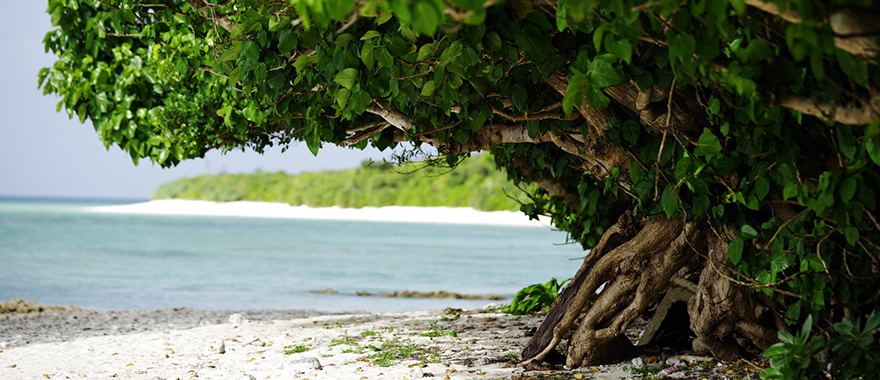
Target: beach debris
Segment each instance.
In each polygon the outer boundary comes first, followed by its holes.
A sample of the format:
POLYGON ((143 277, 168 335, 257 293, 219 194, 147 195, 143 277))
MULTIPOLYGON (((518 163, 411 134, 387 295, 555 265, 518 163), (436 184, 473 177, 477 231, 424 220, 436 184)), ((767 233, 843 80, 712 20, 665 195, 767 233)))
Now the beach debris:
POLYGON ((673 373, 680 371, 682 367, 678 365, 674 365, 674 366, 669 367, 662 370, 658 372, 658 376, 668 376, 673 373))
POLYGON ((633 367, 643 367, 645 364, 645 359, 641 357, 635 357, 637 358, 633 358, 631 362, 633 367))
POLYGON ((495 300, 504 300, 507 298, 499 295, 479 295, 465 294, 443 291, 422 292, 418 291, 401 291, 373 293, 365 291, 357 291, 355 295, 362 296, 376 296, 385 297, 408 298, 439 298, 444 299, 448 298, 455 299, 478 300, 482 299, 495 300))
POLYGON ((289 361, 284 366, 286 370, 304 372, 308 370, 322 370, 322 365, 316 357, 304 357, 306 358, 297 359, 289 361))
POLYGON ((226 352, 225 341, 222 341, 221 339, 220 345, 218 349, 218 353, 223 354, 227 353, 226 352))
POLYGON ((257 380, 253 375, 247 374, 243 374, 236 379, 237 380, 257 380))
POLYGON ((424 373, 422 369, 421 368, 416 366, 416 367, 409 368, 407 373, 409 378, 411 379, 418 378, 422 378, 424 377, 424 373))
POLYGON ((228 318, 229 323, 234 324, 240 324, 244 321, 245 321, 241 313, 235 313, 231 314, 228 318))

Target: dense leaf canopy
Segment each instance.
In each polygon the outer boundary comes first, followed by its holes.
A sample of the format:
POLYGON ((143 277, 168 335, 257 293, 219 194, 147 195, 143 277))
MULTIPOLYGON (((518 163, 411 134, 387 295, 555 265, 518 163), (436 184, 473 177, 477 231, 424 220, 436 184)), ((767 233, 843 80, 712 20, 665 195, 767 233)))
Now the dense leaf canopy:
POLYGON ((555 224, 589 249, 599 243, 604 232, 624 213, 693 223, 724 242, 727 281, 771 295, 780 305, 776 318, 793 325, 813 314, 824 328, 843 317, 855 318, 877 308, 880 242, 877 190, 880 186, 880 136, 877 57, 878 7, 873 1, 745 0, 659 1, 507 0, 301 0, 279 1, 231 0, 217 5, 198 0, 144 4, 131 0, 50 0, 48 11, 58 29, 46 35, 45 46, 60 57, 57 63, 39 74, 44 91, 62 96, 57 107, 93 124, 105 144, 122 146, 136 162, 143 157, 167 167, 214 149, 263 148, 303 141, 316 153, 323 143, 383 149, 403 141, 432 145, 451 155, 491 149, 513 179, 541 185, 523 211, 553 215, 555 224))

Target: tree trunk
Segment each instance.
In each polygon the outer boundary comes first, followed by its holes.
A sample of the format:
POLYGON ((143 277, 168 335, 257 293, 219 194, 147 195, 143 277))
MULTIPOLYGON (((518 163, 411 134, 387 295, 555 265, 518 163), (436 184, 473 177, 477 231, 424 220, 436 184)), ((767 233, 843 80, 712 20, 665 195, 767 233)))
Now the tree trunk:
POLYGON ((785 325, 775 314, 772 300, 730 283, 724 272, 729 237, 723 238, 713 234, 713 229, 705 223, 658 218, 651 220, 637 218, 627 212, 605 233, 597 246, 586 258, 572 281, 552 306, 547 317, 523 352, 524 364, 542 360, 551 353, 571 329, 589 300, 594 299, 570 339, 565 361, 569 368, 618 362, 630 354, 632 345, 623 333, 636 318, 645 313, 650 305, 667 291, 676 279, 689 277, 690 272, 700 274, 697 289, 688 306, 692 329, 697 337, 693 346, 701 353, 710 352, 719 359, 732 360, 739 358, 744 352, 733 335, 740 334, 762 350, 776 342, 775 330, 785 325), (604 288, 599 294, 595 293, 604 283, 604 288))

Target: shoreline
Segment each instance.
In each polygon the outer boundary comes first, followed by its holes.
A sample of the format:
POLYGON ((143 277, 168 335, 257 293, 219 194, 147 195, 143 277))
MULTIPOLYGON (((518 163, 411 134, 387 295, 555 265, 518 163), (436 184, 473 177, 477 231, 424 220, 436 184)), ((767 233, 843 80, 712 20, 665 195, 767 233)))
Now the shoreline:
POLYGON ((358 209, 334 207, 318 208, 306 206, 293 206, 282 203, 258 202, 249 201, 221 202, 194 200, 166 199, 123 205, 88 207, 84 208, 85 212, 102 213, 163 215, 214 216, 235 217, 277 218, 286 219, 357 221, 409 223, 425 223, 533 227, 553 228, 548 217, 542 217, 538 220, 529 220, 525 214, 512 211, 481 211, 470 208, 390 206, 380 207, 366 207, 358 209))

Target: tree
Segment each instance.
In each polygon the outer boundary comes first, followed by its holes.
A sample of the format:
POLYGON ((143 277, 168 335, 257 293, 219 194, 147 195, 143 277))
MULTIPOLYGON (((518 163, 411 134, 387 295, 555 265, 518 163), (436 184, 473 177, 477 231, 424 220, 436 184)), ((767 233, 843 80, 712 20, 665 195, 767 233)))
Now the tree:
POLYGON ((215 149, 255 149, 304 141, 315 155, 323 143, 383 149, 404 141, 432 145, 451 157, 489 149, 514 180, 541 186, 521 209, 529 215, 546 214, 591 252, 524 352, 524 360, 542 360, 574 325, 588 301, 592 300, 570 341, 566 360, 571 367, 616 360, 610 353, 630 343, 621 335, 629 324, 674 285, 694 291, 688 307, 695 349, 731 360, 745 352, 736 335, 763 350, 777 341, 777 331, 788 331, 812 317, 814 332, 830 335, 831 323, 868 315, 880 302, 880 223, 877 218, 880 153, 880 77, 877 70, 878 4, 865 0, 823 2, 806 0, 656 1, 511 0, 507 2, 471 0, 229 0, 218 5, 199 0, 146 4, 131 0, 50 0, 48 11, 58 29, 48 34, 44 44, 60 58, 54 66, 39 72, 43 91, 63 97, 57 107, 92 123, 106 145, 117 144, 136 161, 144 157, 166 167, 215 149))

